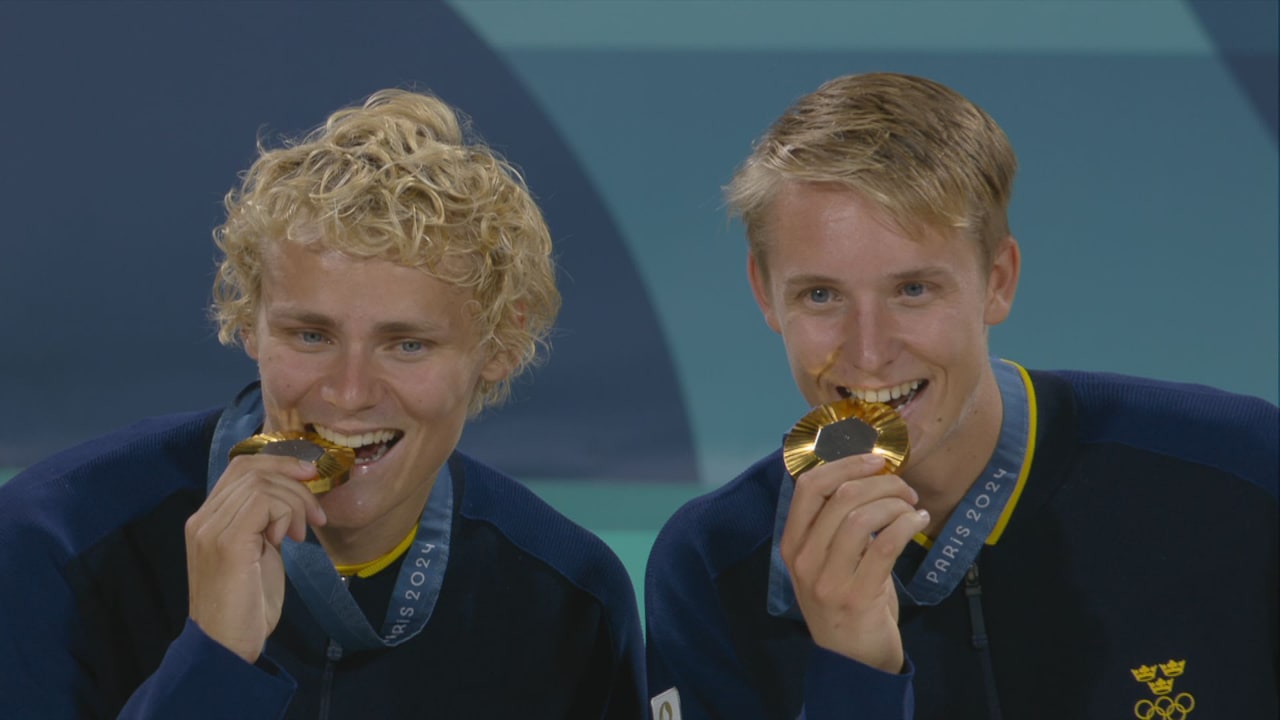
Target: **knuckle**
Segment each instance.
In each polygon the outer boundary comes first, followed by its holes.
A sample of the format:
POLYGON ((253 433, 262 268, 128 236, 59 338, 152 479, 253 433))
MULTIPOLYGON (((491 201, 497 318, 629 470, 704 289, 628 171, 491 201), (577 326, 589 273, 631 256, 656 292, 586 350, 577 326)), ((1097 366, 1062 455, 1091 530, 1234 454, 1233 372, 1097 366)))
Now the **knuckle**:
POLYGON ((807 553, 803 551, 799 551, 791 557, 790 561, 785 561, 791 574, 795 577, 800 578, 804 578, 809 576, 814 565, 814 561, 812 557, 812 553, 807 553))
POLYGON ((802 485, 809 492, 828 493, 834 485, 844 482, 845 475, 840 472, 840 468, 830 463, 823 463, 802 474, 796 481, 798 490, 802 485))
POLYGON ((847 513, 841 524, 841 531, 844 533, 853 534, 855 537, 868 535, 872 532, 877 529, 875 519, 870 512, 862 511, 855 509, 847 513))
POLYGON ((280 474, 295 463, 294 459, 282 456, 260 455, 243 455, 234 458, 228 465, 223 477, 237 475, 240 482, 263 482, 272 474, 280 474))
POLYGON ((210 530, 202 528, 189 538, 188 547, 202 553, 207 553, 216 543, 216 536, 212 536, 210 530))
POLYGON ((833 495, 839 500, 852 502, 857 501, 862 497, 863 492, 862 483, 851 481, 845 481, 835 491, 833 495))
POLYGON ((184 531, 189 545, 203 546, 207 545, 210 537, 214 532, 207 516, 199 510, 188 519, 185 524, 184 531))
POLYGON ((894 543, 890 542, 888 538, 882 535, 869 545, 866 552, 882 559, 891 559, 896 558, 899 553, 897 548, 894 543))
POLYGON ((906 483, 898 477, 893 475, 882 475, 874 476, 873 480, 877 489, 881 494, 888 495, 896 495, 908 492, 908 487, 906 483))
POLYGON ((794 497, 802 497, 816 493, 821 493, 823 485, 821 481, 821 477, 814 477, 815 472, 821 468, 817 468, 803 474, 794 480, 794 497))
POLYGON ((842 583, 835 582, 829 579, 823 578, 812 584, 811 594, 814 599, 821 604, 826 606, 830 606, 843 604, 846 599, 842 583))
POLYGON ((242 455, 234 458, 230 461, 224 473, 224 477, 230 476, 244 478, 254 475, 268 458, 264 456, 255 456, 242 455))

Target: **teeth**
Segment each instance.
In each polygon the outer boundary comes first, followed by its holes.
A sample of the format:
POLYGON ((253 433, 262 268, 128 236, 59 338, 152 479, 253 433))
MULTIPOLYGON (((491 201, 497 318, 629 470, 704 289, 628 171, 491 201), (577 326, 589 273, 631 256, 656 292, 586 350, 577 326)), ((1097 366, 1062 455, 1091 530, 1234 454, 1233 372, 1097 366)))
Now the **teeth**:
POLYGON ((390 430, 379 430, 367 432, 362 434, 346 435, 316 424, 314 428, 316 433, 329 442, 351 448, 357 448, 377 443, 383 443, 395 439, 397 432, 390 430))
POLYGON ((359 457, 355 460, 355 464, 359 466, 371 464, 371 463, 375 462, 385 455, 388 450, 388 446, 384 445, 380 445, 371 456, 365 457, 359 457))
POLYGON ((850 396, 866 402, 876 402, 885 403, 911 394, 921 386, 922 380, 914 380, 888 388, 864 390, 849 388, 850 396))

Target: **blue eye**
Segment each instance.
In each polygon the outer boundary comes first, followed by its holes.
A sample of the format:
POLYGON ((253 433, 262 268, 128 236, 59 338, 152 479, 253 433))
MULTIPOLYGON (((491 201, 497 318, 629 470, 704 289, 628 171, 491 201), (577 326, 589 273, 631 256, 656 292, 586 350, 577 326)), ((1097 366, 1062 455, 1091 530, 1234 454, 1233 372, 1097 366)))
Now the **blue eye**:
POLYGON ((324 341, 324 337, 321 333, 313 331, 301 331, 298 334, 301 341, 305 344, 317 344, 324 341))
POLYGON ((903 285, 901 291, 903 295, 914 298, 922 296, 926 292, 926 287, 923 283, 917 282, 911 282, 903 285))
POLYGON ((825 304, 831 300, 832 292, 827 288, 815 288, 808 291, 808 299, 815 304, 825 304))
POLYGON ((399 349, 404 352, 409 353, 418 353, 425 349, 425 346, 423 342, 416 340, 406 340, 399 343, 399 349))

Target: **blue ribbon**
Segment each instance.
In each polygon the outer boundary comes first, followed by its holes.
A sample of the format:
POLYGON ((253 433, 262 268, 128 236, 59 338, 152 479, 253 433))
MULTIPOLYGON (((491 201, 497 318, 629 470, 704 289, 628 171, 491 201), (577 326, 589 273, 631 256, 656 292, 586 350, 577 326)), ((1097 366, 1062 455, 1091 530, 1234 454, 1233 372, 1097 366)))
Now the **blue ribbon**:
POLYGON ((896 568, 893 578, 901 598, 914 605, 931 606, 939 603, 953 592, 977 557, 1015 491, 1021 468, 1029 445, 1030 409, 1028 391, 1017 365, 1005 361, 992 363, 1003 404, 1003 418, 999 440, 988 464, 955 509, 910 581, 904 585, 896 568))

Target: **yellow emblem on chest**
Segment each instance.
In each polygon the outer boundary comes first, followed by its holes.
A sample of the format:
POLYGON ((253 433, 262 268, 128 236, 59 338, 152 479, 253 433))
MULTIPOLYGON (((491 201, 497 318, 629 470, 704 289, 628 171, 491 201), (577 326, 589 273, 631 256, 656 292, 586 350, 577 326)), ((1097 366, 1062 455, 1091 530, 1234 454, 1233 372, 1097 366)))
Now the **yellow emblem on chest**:
POLYGON ((1190 693, 1185 691, 1174 694, 1175 678, 1182 676, 1186 669, 1186 659, 1178 660, 1171 659, 1166 662, 1140 666, 1129 669, 1135 681, 1145 684, 1153 697, 1139 699, 1134 706, 1134 716, 1140 720, 1186 720, 1197 705, 1194 696, 1190 693))

